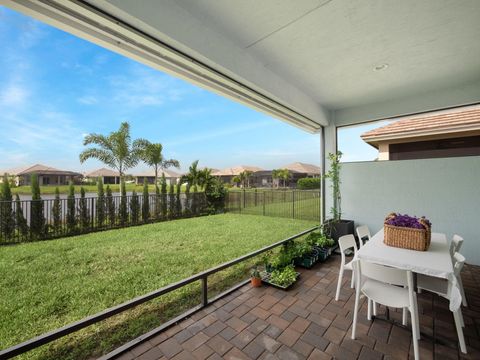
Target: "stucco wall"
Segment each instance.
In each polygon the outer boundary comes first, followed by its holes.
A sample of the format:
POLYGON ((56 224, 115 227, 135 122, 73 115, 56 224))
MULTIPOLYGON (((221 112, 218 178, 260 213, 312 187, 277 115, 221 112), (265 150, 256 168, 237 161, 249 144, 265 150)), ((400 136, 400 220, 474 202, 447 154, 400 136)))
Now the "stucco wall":
MULTIPOLYGON (((465 241, 461 251, 469 263, 480 265, 480 157, 468 157, 356 163, 343 163, 341 175, 342 206, 343 218, 355 220, 356 226, 364 224, 368 225, 373 233, 377 232, 382 226, 385 215, 392 211, 428 217, 433 222, 433 231, 446 233, 449 240, 455 232, 464 237, 465 241)), ((327 199, 329 196, 329 189, 327 188, 327 199)))

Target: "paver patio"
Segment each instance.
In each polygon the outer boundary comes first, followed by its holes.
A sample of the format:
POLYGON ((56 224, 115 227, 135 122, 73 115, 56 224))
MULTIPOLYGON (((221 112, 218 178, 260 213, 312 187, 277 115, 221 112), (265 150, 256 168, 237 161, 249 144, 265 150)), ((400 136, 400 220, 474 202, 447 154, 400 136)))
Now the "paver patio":
MULTIPOLYGON (((351 274, 346 274, 340 299, 337 303, 334 299, 340 256, 334 256, 325 263, 316 265, 312 270, 302 270, 299 282, 289 291, 285 292, 271 287, 253 288, 247 285, 136 347, 118 357, 118 359, 139 359, 143 360, 164 359, 281 359, 285 360, 306 359, 402 359, 413 358, 410 330, 379 319, 368 321, 366 317, 366 302, 363 298, 357 329, 357 340, 350 339, 354 291, 349 287, 351 274)), ((468 350, 468 355, 461 354, 457 345, 457 338, 452 315, 445 300, 424 292, 418 298, 422 334, 433 336, 437 341, 423 337, 419 343, 421 359, 480 359, 480 353, 480 267, 466 265, 462 273, 469 308, 463 308, 465 323, 464 332, 468 350)), ((390 317, 400 323, 402 313, 390 310, 390 317)), ((378 316, 385 315, 385 308, 380 306, 378 316)))

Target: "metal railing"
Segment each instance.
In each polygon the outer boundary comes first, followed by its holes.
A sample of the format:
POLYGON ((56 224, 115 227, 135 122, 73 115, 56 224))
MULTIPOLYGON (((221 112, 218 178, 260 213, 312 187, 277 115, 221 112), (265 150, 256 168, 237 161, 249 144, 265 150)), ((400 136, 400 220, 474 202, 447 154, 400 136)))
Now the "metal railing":
POLYGON ((192 217, 206 214, 206 200, 204 192, 184 194, 186 193, 149 194, 147 198, 140 194, 136 195, 95 197, 50 199, 34 200, 0 201, 0 244, 16 243, 64 237, 117 228, 175 219, 192 217))
POLYGON ((234 213, 280 217, 316 221, 320 219, 320 191, 316 190, 245 190, 239 191, 229 192, 226 201, 226 211, 234 213))
MULTIPOLYGON (((213 299, 208 299, 208 277, 218 272, 240 263, 270 250, 307 234, 317 229, 317 227, 313 227, 290 237, 252 252, 220 265, 167 286, 113 307, 70 324, 39 336, 1 351, 0 352, 0 359, 8 359, 34 349, 106 319, 178 289, 197 281, 201 282, 202 299, 200 304, 174 319, 175 321, 179 321, 184 318, 203 308, 219 298, 219 295, 213 299)), ((116 356, 141 342, 145 341, 154 336, 166 327, 162 326, 154 330, 129 343, 128 346, 122 346, 112 353, 111 356, 116 356)), ((244 281, 222 294, 223 295, 232 291, 244 285, 244 281)), ((172 320, 167 323, 173 325, 172 320)))

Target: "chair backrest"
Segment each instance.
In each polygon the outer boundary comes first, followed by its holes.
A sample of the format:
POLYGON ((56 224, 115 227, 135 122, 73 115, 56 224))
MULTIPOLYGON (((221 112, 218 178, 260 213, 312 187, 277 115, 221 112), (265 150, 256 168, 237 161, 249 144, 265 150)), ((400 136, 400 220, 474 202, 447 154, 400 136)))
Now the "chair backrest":
POLYGON ((459 276, 462 269, 466 260, 464 256, 457 252, 455 252, 453 256, 454 262, 454 274, 457 276, 459 276))
POLYGON ((452 239, 450 246, 450 252, 452 256, 457 252, 459 252, 459 251, 463 244, 464 239, 460 236, 456 234, 455 234, 452 239))
POLYGON ((351 234, 346 235, 342 236, 338 239, 338 243, 340 248, 341 253, 343 254, 347 249, 354 248, 354 252, 356 252, 357 248, 355 237, 351 234))
POLYGON ((369 241, 371 237, 370 231, 367 225, 363 225, 356 228, 356 232, 359 240, 360 247, 362 247, 364 245, 364 241, 369 241))
POLYGON ((369 262, 363 260, 359 260, 358 269, 359 267, 359 275, 362 279, 366 277, 380 282, 392 285, 405 286, 411 288, 413 283, 413 279, 411 271, 399 269, 369 262))

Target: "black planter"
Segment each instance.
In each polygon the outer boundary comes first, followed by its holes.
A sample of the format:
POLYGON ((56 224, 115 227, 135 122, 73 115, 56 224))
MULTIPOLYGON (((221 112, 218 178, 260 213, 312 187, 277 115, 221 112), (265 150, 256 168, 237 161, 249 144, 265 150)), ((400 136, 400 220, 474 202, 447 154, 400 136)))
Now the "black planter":
POLYGON ((337 242, 340 237, 344 235, 350 234, 354 234, 354 220, 346 220, 342 219, 339 221, 327 220, 325 224, 325 228, 326 232, 331 238, 337 242))

